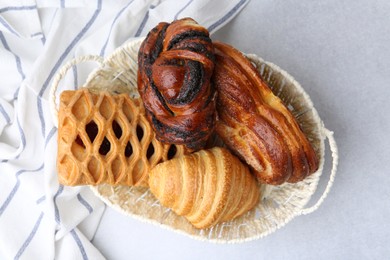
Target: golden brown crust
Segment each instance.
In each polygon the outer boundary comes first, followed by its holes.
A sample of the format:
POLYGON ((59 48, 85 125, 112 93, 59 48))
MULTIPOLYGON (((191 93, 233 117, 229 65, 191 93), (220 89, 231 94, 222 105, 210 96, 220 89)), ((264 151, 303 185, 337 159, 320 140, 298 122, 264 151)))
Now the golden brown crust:
POLYGON ((157 138, 161 141, 167 143, 182 144, 194 150, 203 148, 214 129, 216 120, 215 101, 215 92, 210 83, 214 65, 214 55, 213 46, 207 30, 199 25, 193 19, 187 18, 170 23, 160 23, 153 29, 149 33, 141 45, 138 57, 138 89, 147 111, 148 119, 156 133, 157 138))
POLYGON ((176 214, 184 216, 197 228, 207 228, 213 226, 218 223, 231 220, 243 214, 253 208, 259 200, 259 190, 256 180, 250 173, 248 167, 226 149, 217 147, 209 150, 201 150, 195 153, 177 158, 171 160, 160 164, 153 168, 150 174, 149 183, 151 192, 158 198, 162 205, 171 208, 176 214))
POLYGON ((291 182, 298 182, 318 169, 318 159, 311 145, 301 130, 295 119, 279 98, 275 96, 267 85, 261 78, 255 67, 239 51, 228 45, 220 42, 214 42, 216 61, 216 65, 213 76, 213 83, 218 92, 217 107, 219 119, 215 130, 223 140, 233 151, 250 165, 261 182, 272 184, 280 184, 286 181, 291 182))
POLYGON ((149 170, 158 163, 188 152, 184 146, 180 146, 163 144, 155 139, 155 135, 145 117, 144 108, 140 99, 131 99, 127 94, 113 95, 106 92, 94 94, 85 89, 74 91, 65 91, 61 93, 60 100, 59 114, 57 168, 60 183, 71 186, 80 185, 93 185, 105 183, 113 185, 124 185, 147 186, 149 170))

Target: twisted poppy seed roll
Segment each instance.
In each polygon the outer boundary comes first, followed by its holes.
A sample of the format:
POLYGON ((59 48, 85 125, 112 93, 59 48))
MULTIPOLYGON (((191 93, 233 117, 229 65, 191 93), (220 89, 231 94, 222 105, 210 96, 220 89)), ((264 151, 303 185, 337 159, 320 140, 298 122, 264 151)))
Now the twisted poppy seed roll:
POLYGON ((203 148, 214 129, 216 121, 215 92, 210 82, 214 67, 214 49, 208 31, 199 25, 192 18, 186 18, 170 23, 160 23, 150 31, 140 48, 138 58, 139 69, 138 74, 138 89, 147 112, 147 117, 155 130, 157 139, 165 143, 182 144, 193 150, 198 150, 203 148))

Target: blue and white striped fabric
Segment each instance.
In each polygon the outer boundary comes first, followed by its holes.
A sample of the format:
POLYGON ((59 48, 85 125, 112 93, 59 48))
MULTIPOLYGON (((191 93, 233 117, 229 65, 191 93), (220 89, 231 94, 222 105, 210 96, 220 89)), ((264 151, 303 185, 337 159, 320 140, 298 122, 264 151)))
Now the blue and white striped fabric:
MULTIPOLYGON (((213 33, 229 21, 244 7, 248 0, 183 0, 118 0, 114 1, 92 0, 88 1, 70 0, 51 1, 47 0, 19 0, 0 4, 0 259, 105 259, 91 242, 104 210, 104 205, 87 187, 64 187, 58 183, 56 169, 57 131, 50 116, 48 97, 51 82, 58 69, 67 61, 76 56, 90 54, 105 56, 132 37, 143 36, 160 21, 170 21, 184 17, 192 17, 213 33)), ((69 72, 60 89, 73 89, 81 85, 86 78, 90 69, 88 66, 78 66, 69 72)))

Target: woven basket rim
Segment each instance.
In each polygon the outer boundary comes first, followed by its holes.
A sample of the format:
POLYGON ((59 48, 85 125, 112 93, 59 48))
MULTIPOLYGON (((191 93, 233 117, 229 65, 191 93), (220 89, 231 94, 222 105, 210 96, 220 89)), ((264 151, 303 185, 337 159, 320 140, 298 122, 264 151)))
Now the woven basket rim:
MULTIPOLYGON (((312 177, 310 185, 307 188, 308 195, 303 202, 301 207, 294 209, 294 211, 281 221, 266 231, 251 236, 240 238, 230 239, 208 238, 198 235, 190 234, 172 225, 163 224, 156 220, 142 216, 126 210, 116 203, 114 203, 106 196, 99 191, 99 186, 90 186, 90 188, 97 197, 110 207, 123 214, 147 223, 151 223, 163 228, 185 235, 198 240, 207 240, 208 242, 219 243, 240 243, 255 240, 266 236, 283 227, 294 218, 302 214, 303 209, 311 199, 312 195, 316 192, 318 183, 323 170, 325 159, 325 145, 324 143, 327 136, 325 132, 326 129, 317 111, 314 106, 312 101, 301 85, 288 73, 275 64, 266 61, 254 54, 245 54, 246 57, 253 62, 264 64, 276 72, 280 74, 293 85, 298 94, 303 97, 313 116, 313 121, 315 124, 318 131, 320 156, 319 169, 309 177, 312 177)), ((129 41, 113 51, 113 52, 100 63, 101 65, 90 73, 83 87, 88 87, 88 84, 98 76, 100 71, 107 69, 109 63, 132 47, 138 45, 143 41, 144 37, 140 37, 129 41)))

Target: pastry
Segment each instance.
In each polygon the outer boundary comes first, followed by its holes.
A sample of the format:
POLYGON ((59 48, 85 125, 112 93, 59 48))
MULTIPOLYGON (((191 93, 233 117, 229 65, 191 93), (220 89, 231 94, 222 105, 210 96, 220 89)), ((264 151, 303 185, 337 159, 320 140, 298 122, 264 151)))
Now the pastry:
POLYGON ((229 45, 219 42, 214 43, 216 63, 212 81, 218 93, 217 103, 218 119, 216 131, 225 144, 237 155, 248 163, 259 180, 264 183, 273 184, 280 184, 286 182, 298 182, 318 169, 318 160, 314 150, 293 116, 278 97, 274 95, 251 62, 240 52, 229 45))
POLYGON ((58 175, 60 183, 71 186, 80 185, 93 185, 105 183, 113 185, 124 185, 147 186, 149 170, 158 163, 184 154, 186 150, 183 146, 163 144, 155 139, 155 135, 145 117, 144 108, 140 99, 133 99, 125 94, 112 95, 107 92, 101 92, 95 95, 87 89, 81 89, 76 91, 65 91, 61 93, 58 121, 58 148, 57 163, 58 175))
POLYGON ((215 147, 209 150, 201 150, 195 153, 170 160, 162 163, 153 168, 150 173, 149 184, 150 189, 163 206, 169 207, 177 214, 184 217, 197 228, 201 229, 211 227, 218 223, 231 220, 243 214, 253 208, 257 203, 259 199, 259 188, 255 179, 251 174, 247 166, 243 164, 240 160, 224 148, 215 147))
POLYGON ((165 143, 182 144, 193 150, 198 150, 203 148, 214 129, 216 120, 215 99, 215 92, 210 83, 210 79, 212 75, 214 66, 214 57, 213 46, 207 30, 199 25, 192 18, 186 18, 170 23, 161 22, 149 32, 146 38, 141 45, 138 56, 138 89, 145 106, 148 119, 156 133, 157 139, 165 143))

